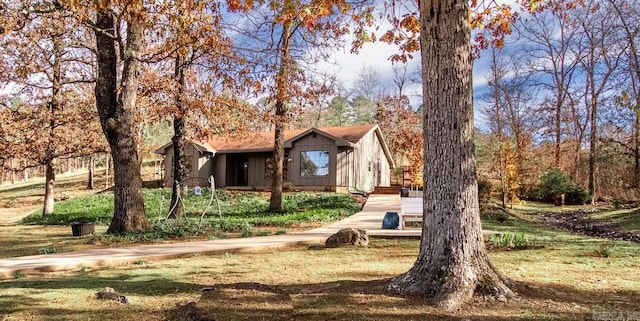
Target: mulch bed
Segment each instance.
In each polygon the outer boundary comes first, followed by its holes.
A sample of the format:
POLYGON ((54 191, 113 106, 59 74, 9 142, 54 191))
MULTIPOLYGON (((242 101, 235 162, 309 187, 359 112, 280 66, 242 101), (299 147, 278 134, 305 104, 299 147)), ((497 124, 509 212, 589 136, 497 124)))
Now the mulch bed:
POLYGON ((621 230, 619 226, 603 221, 594 221, 589 217, 594 211, 580 210, 570 212, 563 212, 559 213, 553 212, 546 212, 538 213, 537 216, 541 222, 552 227, 594 237, 607 238, 607 239, 628 241, 640 243, 640 234, 633 232, 621 230))

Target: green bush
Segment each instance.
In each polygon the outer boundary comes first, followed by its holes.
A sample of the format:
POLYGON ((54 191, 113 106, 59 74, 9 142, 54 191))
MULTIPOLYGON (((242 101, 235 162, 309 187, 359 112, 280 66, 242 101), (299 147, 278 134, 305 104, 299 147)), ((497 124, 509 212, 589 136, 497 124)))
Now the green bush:
POLYGON ((251 237, 254 235, 253 230, 253 226, 247 222, 245 221, 242 226, 241 231, 241 237, 245 238, 247 237, 251 237))
POLYGON ((565 196, 565 204, 583 204, 590 200, 590 194, 583 188, 574 184, 566 173, 558 169, 554 169, 545 173, 541 178, 540 187, 539 185, 538 193, 543 201, 553 202, 556 196, 564 194, 565 196))
POLYGON ((565 196, 565 204, 574 204, 581 205, 586 203, 591 200, 591 196, 587 190, 581 187, 574 185, 566 191, 565 196))

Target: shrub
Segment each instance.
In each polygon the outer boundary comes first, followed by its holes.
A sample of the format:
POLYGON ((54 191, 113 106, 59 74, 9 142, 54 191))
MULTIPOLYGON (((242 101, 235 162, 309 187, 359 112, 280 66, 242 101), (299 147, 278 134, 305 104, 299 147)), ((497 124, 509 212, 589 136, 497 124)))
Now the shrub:
POLYGON ((572 183, 568 175, 559 169, 554 169, 545 173, 541 178, 539 189, 539 194, 543 201, 553 202, 556 196, 565 194, 565 204, 583 204, 590 200, 590 195, 585 189, 572 183))
POLYGON ((251 237, 254 235, 253 230, 253 225, 245 221, 242 226, 241 233, 241 237, 245 238, 247 237, 251 237))
POLYGON ((579 205, 584 204, 591 200, 591 196, 587 190, 581 187, 574 185, 566 191, 565 196, 565 202, 568 204, 577 204, 579 205))

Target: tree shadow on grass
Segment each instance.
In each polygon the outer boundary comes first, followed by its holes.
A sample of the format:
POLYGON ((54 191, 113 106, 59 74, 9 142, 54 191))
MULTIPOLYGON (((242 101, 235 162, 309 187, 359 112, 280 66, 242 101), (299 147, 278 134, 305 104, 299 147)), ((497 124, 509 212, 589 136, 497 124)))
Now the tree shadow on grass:
POLYGON ((591 320, 593 316, 592 311, 640 311, 640 303, 635 299, 640 296, 639 291, 616 291, 608 292, 579 290, 569 286, 553 284, 511 282, 510 286, 521 295, 515 300, 504 303, 488 298, 477 298, 457 311, 449 312, 443 311, 431 306, 429 300, 423 297, 403 297, 390 295, 383 289, 390 279, 379 279, 368 281, 345 280, 322 283, 275 285, 266 285, 255 283, 235 283, 217 285, 197 302, 190 303, 168 313, 166 320, 183 320, 187 316, 195 320, 319 320, 467 320, 489 321, 545 319, 554 320, 591 320))
POLYGON ((165 275, 157 274, 149 274, 141 277, 124 274, 120 274, 108 277, 100 277, 93 274, 87 274, 81 273, 78 275, 66 277, 39 279, 20 279, 0 282, 0 292, 5 292, 9 289, 20 288, 18 289, 40 290, 45 291, 71 289, 86 289, 88 295, 92 295, 106 287, 110 287, 127 296, 134 295, 154 295, 158 296, 172 294, 178 292, 187 292, 196 293, 203 286, 191 283, 177 282, 172 280, 165 275))

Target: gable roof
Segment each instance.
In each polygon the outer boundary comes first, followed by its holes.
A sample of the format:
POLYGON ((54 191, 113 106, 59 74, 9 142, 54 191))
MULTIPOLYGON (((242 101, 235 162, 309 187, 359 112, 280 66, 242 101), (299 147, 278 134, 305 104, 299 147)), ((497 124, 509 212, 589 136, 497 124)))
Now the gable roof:
MULTIPOLYGON (((274 144, 274 131, 268 132, 259 132, 249 133, 239 136, 214 136, 207 142, 212 147, 219 153, 252 152, 272 151, 274 144)), ((301 129, 285 130, 284 134, 285 140, 285 145, 290 146, 292 142, 307 135, 312 132, 320 134, 336 140, 337 144, 344 146, 349 146, 357 142, 369 132, 378 126, 374 124, 368 124, 366 125, 342 126, 323 127, 317 128, 301 129)))
MULTIPOLYGON (((389 163, 394 166, 394 162, 383 136, 378 125, 374 124, 364 124, 366 125, 336 126, 302 129, 285 130, 284 134, 285 138, 285 148, 291 148, 293 142, 311 133, 316 133, 330 138, 335 141, 338 146, 348 146, 352 147, 371 131, 375 132, 382 145, 384 153, 389 163)), ((274 142, 274 131, 267 132, 251 132, 238 135, 226 136, 214 135, 206 143, 194 143, 199 150, 209 152, 213 154, 220 153, 268 152, 273 150, 274 142)), ((165 154, 165 149, 172 145, 172 141, 155 151, 155 153, 161 154, 165 154)))

